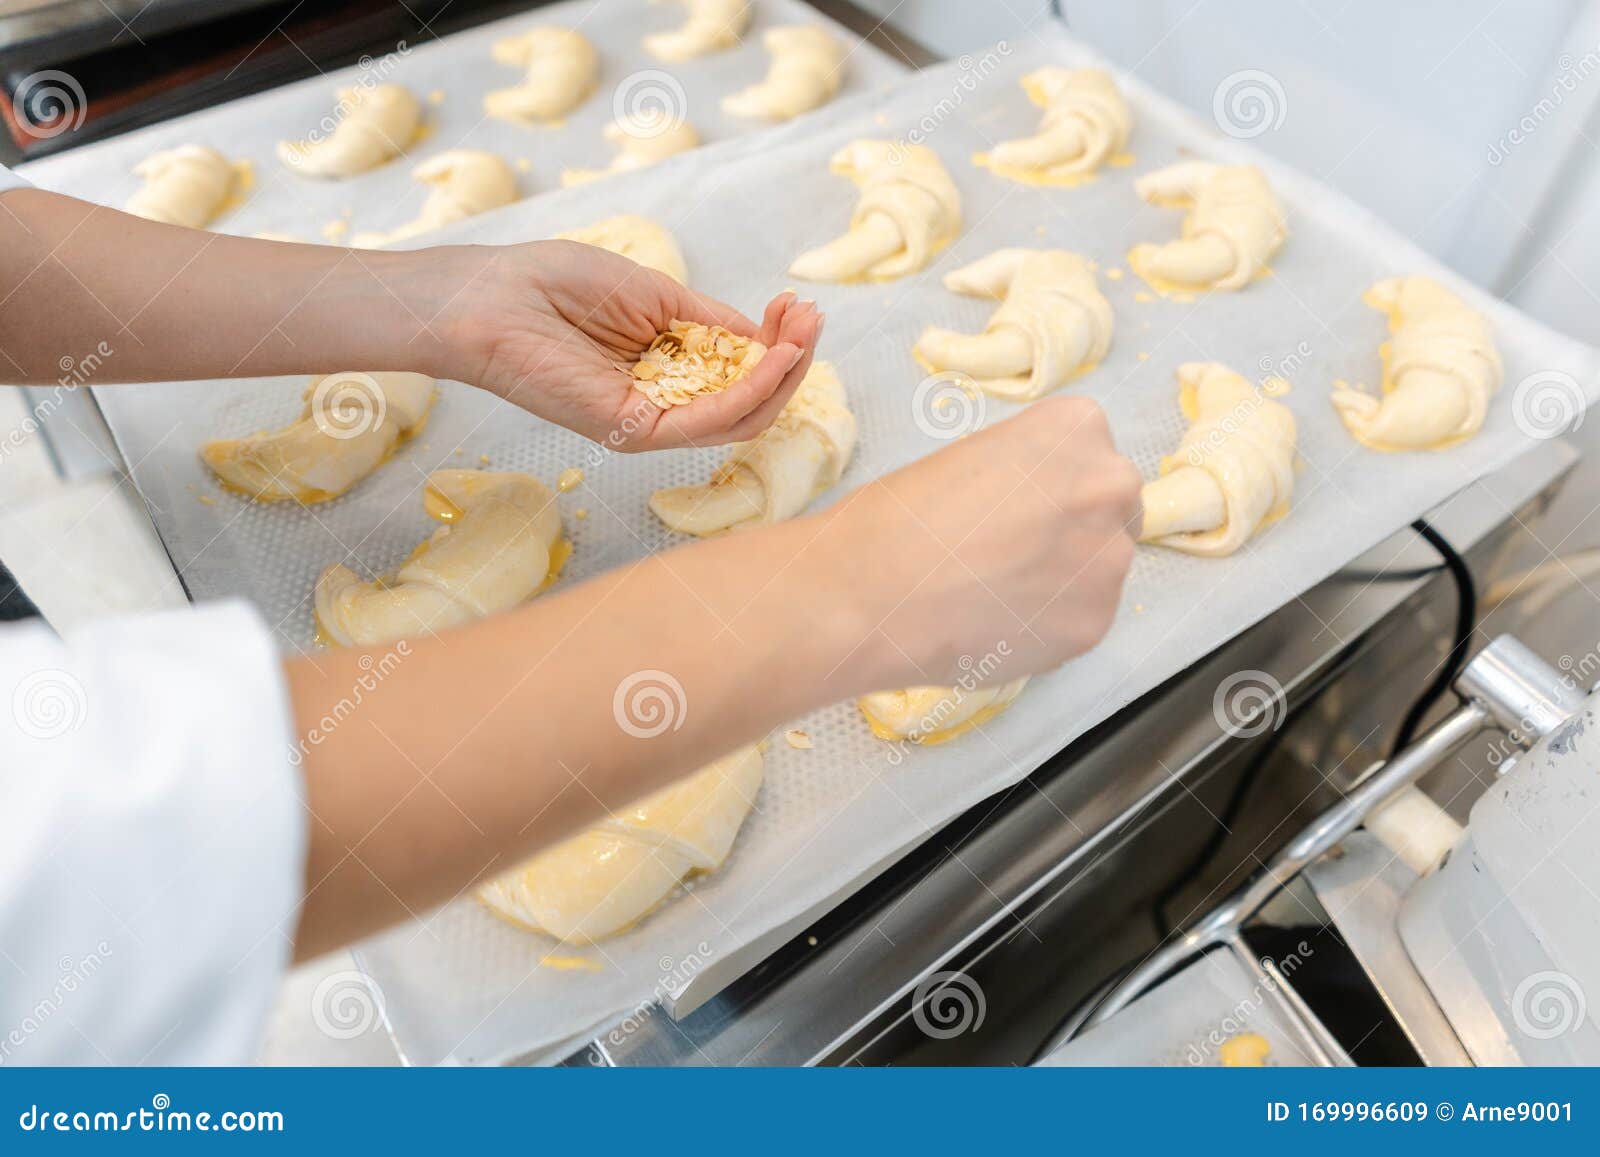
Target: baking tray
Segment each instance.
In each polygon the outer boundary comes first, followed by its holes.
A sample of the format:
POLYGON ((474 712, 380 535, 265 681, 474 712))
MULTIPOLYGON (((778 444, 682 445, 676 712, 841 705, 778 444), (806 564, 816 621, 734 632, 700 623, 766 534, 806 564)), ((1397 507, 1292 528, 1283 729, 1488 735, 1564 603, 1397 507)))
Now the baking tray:
MULTIPOLYGON (((1187 302, 1139 299, 1135 277, 1103 282, 1119 318, 1111 356, 1071 388, 1103 402, 1119 443, 1148 474, 1182 434, 1173 371, 1184 360, 1217 359, 1250 375, 1281 372, 1296 384, 1285 400, 1300 421, 1302 469, 1293 511, 1230 560, 1202 560, 1154 549, 1139 552, 1116 627, 1096 651, 1033 683, 1010 711, 954 744, 908 751, 873 739, 849 703, 795 721, 814 738, 811 751, 771 744, 765 789, 726 867, 622 936, 585 952, 597 972, 542 966, 549 942, 499 923, 467 897, 366 944, 359 955, 379 988, 400 1050, 415 1063, 473 1063, 553 1056, 610 1019, 624 1031, 659 1002, 686 1009, 758 960, 769 945, 869 879, 875 871, 979 800, 1020 780, 1069 741, 1452 494, 1538 441, 1512 416, 1520 382, 1567 383, 1593 401, 1600 355, 1460 283, 1421 251, 1339 196, 1236 143, 1126 76, 1120 78, 1136 113, 1135 164, 1075 190, 1020 187, 972 166, 970 155, 1037 125, 1017 77, 1043 63, 1100 63, 1067 36, 1050 33, 1025 46, 997 46, 760 137, 726 142, 664 163, 651 178, 550 193, 454 228, 436 239, 490 243, 550 235, 624 209, 659 218, 679 235, 695 286, 752 310, 789 283, 788 260, 845 226, 855 191, 825 168, 832 151, 854 137, 915 134, 942 155, 965 200, 966 231, 925 273, 890 284, 809 288, 831 317, 822 354, 836 363, 861 424, 861 447, 834 496, 943 444, 917 406, 921 376, 908 351, 924 324, 980 329, 991 307, 944 292, 941 273, 1002 245, 1062 245, 1119 269, 1130 242, 1176 236, 1178 215, 1139 202, 1132 177, 1190 153, 1263 164, 1286 204, 1293 233, 1271 277, 1238 294, 1187 302), (1454 285, 1493 319, 1508 376, 1480 436, 1443 454, 1385 455, 1361 449, 1339 424, 1326 398, 1332 380, 1373 381, 1384 320, 1357 300, 1377 277, 1421 271, 1454 285)), ((262 607, 289 649, 309 646, 311 580, 330 561, 378 573, 402 559, 429 529, 417 492, 428 468, 453 461, 532 471, 547 479, 573 465, 588 476, 561 504, 577 548, 563 582, 575 582, 678 541, 647 512, 653 488, 704 479, 722 451, 615 457, 473 389, 448 386, 424 435, 348 496, 310 511, 252 506, 220 494, 193 458, 201 440, 255 429, 294 414, 299 382, 282 380, 98 391, 167 545, 196 595, 243 594, 262 607)), ((1018 407, 988 400, 982 418, 997 421, 1018 407)))
POLYGON ((440 38, 432 38, 361 62, 16 168, 39 186, 120 208, 142 184, 131 170, 155 151, 191 143, 213 146, 232 159, 250 162, 254 186, 211 227, 216 231, 244 235, 267 231, 307 241, 345 243, 359 231, 388 231, 416 216, 429 191, 409 178, 412 170, 428 157, 452 148, 483 149, 514 164, 523 196, 558 188, 564 168, 603 168, 615 153, 601 131, 617 115, 615 105, 671 108, 694 126, 707 144, 770 129, 770 122, 727 115, 720 107, 721 96, 764 77, 769 57, 759 40, 765 28, 792 23, 825 23, 852 47, 845 64, 840 99, 875 91, 906 73, 905 66, 800 0, 756 0, 750 29, 738 47, 690 62, 665 64, 643 50, 642 36, 681 23, 684 6, 636 0, 567 0, 440 38), (340 87, 385 82, 404 84, 425 104, 424 137, 405 156, 350 180, 329 181, 301 176, 283 165, 274 154, 277 141, 303 139, 334 109, 340 87), (524 70, 499 65, 489 56, 492 42, 521 30, 551 24, 577 28, 594 44, 601 65, 597 90, 558 125, 529 127, 487 117, 482 110, 483 93, 518 83, 524 70))

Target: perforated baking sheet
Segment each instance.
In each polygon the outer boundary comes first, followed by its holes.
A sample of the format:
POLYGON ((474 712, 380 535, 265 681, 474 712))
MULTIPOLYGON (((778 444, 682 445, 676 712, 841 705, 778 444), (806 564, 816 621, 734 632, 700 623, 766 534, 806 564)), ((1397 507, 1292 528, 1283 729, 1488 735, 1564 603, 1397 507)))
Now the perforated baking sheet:
POLYGON ((721 96, 763 78, 769 59, 759 37, 769 27, 800 23, 826 24, 852 46, 843 68, 841 99, 878 90, 905 74, 904 66, 799 0, 756 0, 750 29, 738 47, 687 63, 662 63, 643 50, 642 36, 674 27, 685 18, 682 4, 628 0, 566 0, 441 38, 429 34, 395 52, 19 167, 19 171, 39 186, 119 207, 141 186, 132 169, 153 152, 186 144, 208 145, 252 167, 253 187, 211 227, 218 232, 246 235, 267 231, 310 242, 346 243, 360 231, 389 231, 416 216, 429 190, 411 180, 411 170, 430 157, 453 148, 483 149, 503 157, 516 168, 524 197, 559 188, 564 168, 603 168, 616 152, 601 131, 624 107, 665 108, 685 118, 708 144, 768 129, 770 122, 733 116, 720 109, 721 96), (276 159, 277 141, 303 139, 333 113, 342 86, 401 83, 425 103, 423 138, 401 158, 349 180, 331 181, 300 176, 276 159), (596 91, 558 125, 529 127, 485 116, 481 107, 484 93, 517 84, 524 70, 495 64, 489 52, 493 41, 542 24, 578 28, 596 47, 600 70, 596 91))
MULTIPOLYGON (((1229 560, 1202 560, 1150 548, 1139 553, 1116 627, 1098 650, 1033 683, 1010 711, 953 744, 902 752, 874 739, 848 703, 794 721, 814 738, 811 751, 771 744, 765 788, 726 868, 619 938, 586 952, 597 972, 540 966, 550 943, 497 922, 469 898, 373 941, 360 954, 382 992, 396 1038, 411 1061, 473 1063, 557 1051, 577 1033, 657 999, 703 993, 752 964, 769 938, 854 889, 879 865, 981 799, 1019 780, 1070 740, 1534 441, 1511 414, 1518 384, 1538 374, 1594 398, 1600 355, 1459 284, 1493 320, 1508 376, 1480 436, 1444 454, 1384 455, 1362 450, 1341 428, 1326 398, 1331 380, 1374 381, 1384 320, 1357 300, 1376 277, 1416 271, 1455 281, 1419 250, 1340 197, 1230 141, 1123 76, 1136 115, 1135 164, 1075 190, 1023 188, 974 167, 968 158, 996 140, 1031 132, 1037 121, 1016 80, 1043 63, 1098 63, 1081 46, 1057 36, 980 54, 905 81, 891 95, 833 108, 811 121, 669 161, 650 178, 549 194, 450 231, 450 239, 492 243, 542 236, 623 210, 655 216, 678 233, 696 286, 752 310, 791 282, 784 269, 795 254, 844 228, 855 191, 825 168, 830 153, 852 138, 916 133, 942 156, 965 199, 964 235, 923 274, 886 285, 810 287, 830 318, 822 354, 836 363, 861 424, 860 449, 835 494, 941 446, 913 411, 920 374, 908 351, 925 324, 980 329, 991 307, 944 292, 940 274, 1003 245, 1060 246, 1090 255, 1109 273, 1135 240, 1176 236, 1178 214, 1144 205, 1132 192, 1132 177, 1189 153, 1263 163, 1285 202, 1293 232, 1270 277, 1241 293, 1186 303, 1139 300, 1136 278, 1103 281, 1119 324, 1110 357, 1072 388, 1104 403, 1120 445, 1149 473, 1182 432, 1173 372, 1182 361, 1214 358, 1252 376, 1275 371, 1290 379, 1304 465, 1291 514, 1229 560)), ((392 566, 430 529, 418 497, 425 471, 442 461, 531 470, 548 479, 565 466, 584 466, 587 480, 561 501, 577 549, 562 582, 573 583, 673 542, 645 505, 653 488, 703 479, 720 452, 599 457, 581 440, 463 386, 447 387, 425 435, 347 497, 309 511, 255 507, 219 493, 194 462, 195 445, 293 415, 297 382, 256 382, 99 391, 167 544, 197 595, 246 594, 266 610, 290 649, 309 644, 311 579, 326 564, 343 559, 370 573, 392 566)), ((998 421, 1017 407, 989 400, 983 417, 998 421)))

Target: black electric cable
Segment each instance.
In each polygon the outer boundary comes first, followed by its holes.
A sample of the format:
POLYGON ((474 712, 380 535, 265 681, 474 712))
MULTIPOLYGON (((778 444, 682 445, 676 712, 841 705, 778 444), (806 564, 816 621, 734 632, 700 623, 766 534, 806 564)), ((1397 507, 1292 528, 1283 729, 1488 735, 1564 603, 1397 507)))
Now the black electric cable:
POLYGON ((1451 544, 1423 518, 1411 523, 1413 529, 1437 551, 1455 582, 1457 590, 1457 615, 1452 645, 1445 662, 1441 665, 1434 678, 1412 705, 1403 720, 1389 751, 1389 758, 1410 745, 1427 714, 1450 688, 1465 665, 1476 623, 1477 597, 1471 574, 1464 560, 1451 544))
MULTIPOLYGON (((1441 555, 1441 565, 1408 572, 1382 572, 1380 579, 1407 574, 1414 578, 1448 569, 1457 586, 1457 618, 1452 648, 1445 664, 1407 712, 1389 757, 1411 742, 1422 719, 1456 679, 1464 665, 1476 617, 1476 594, 1469 569, 1459 553, 1425 520, 1419 519, 1410 526, 1441 555)), ((1228 838, 1260 774, 1280 745, 1290 725, 1317 696, 1309 694, 1288 711, 1278 729, 1260 743, 1225 804, 1216 829, 1190 865, 1180 876, 1153 900, 1152 917, 1158 936, 1164 941, 1175 930, 1167 911, 1174 899, 1202 875, 1228 838)))

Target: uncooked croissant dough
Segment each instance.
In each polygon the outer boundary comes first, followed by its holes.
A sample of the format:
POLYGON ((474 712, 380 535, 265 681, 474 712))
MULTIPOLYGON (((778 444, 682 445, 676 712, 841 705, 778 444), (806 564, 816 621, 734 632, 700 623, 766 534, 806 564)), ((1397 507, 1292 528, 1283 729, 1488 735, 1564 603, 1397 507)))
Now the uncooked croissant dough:
POLYGON ((320 136, 296 142, 280 141, 277 151, 282 163, 307 175, 342 179, 366 172, 402 154, 415 142, 421 122, 422 108, 413 93, 395 83, 370 86, 357 85, 339 91, 331 130, 320 136))
POLYGON ((687 270, 684 257, 673 235, 657 222, 641 216, 623 214, 604 219, 587 226, 560 234, 560 238, 597 246, 663 273, 681 283, 687 283, 687 270))
POLYGON ((650 501, 651 508, 673 531, 704 536, 739 527, 781 521, 800 513, 816 496, 838 481, 852 456, 858 429, 843 386, 830 363, 814 362, 799 388, 771 426, 754 439, 738 445, 708 484, 656 490, 650 501))
POLYGON ((761 342, 739 336, 719 325, 710 326, 674 319, 667 330, 659 335, 631 368, 635 388, 662 410, 688 404, 700 395, 718 393, 748 376, 767 351, 761 342))
POLYGON ((978 387, 998 397, 1020 401, 1035 399, 1098 363, 1108 352, 1114 321, 1111 306, 1099 291, 1093 269, 1085 258, 1064 250, 1003 249, 945 275, 944 286, 955 293, 1003 300, 980 335, 967 335, 936 327, 927 328, 916 343, 914 354, 931 372, 954 371, 969 375, 978 387))
POLYGON ((737 45, 750 20, 750 5, 744 0, 682 0, 688 10, 686 21, 681 27, 671 32, 650 35, 644 38, 645 49, 659 59, 667 61, 683 61, 737 45))
POLYGON ((144 185, 125 205, 126 212, 151 220, 193 228, 204 228, 218 215, 235 191, 240 175, 238 167, 213 149, 196 145, 187 145, 153 154, 134 169, 134 174, 144 179, 144 185))
POLYGON ((605 138, 618 147, 618 153, 607 168, 598 170, 568 169, 562 173, 562 185, 568 187, 619 173, 631 172, 653 165, 670 156, 695 148, 699 143, 698 132, 685 121, 673 120, 668 113, 653 110, 635 117, 619 119, 607 125, 604 131, 605 138))
POLYGON ((1383 366, 1382 399, 1353 388, 1335 388, 1332 401, 1348 429, 1362 443, 1379 450, 1440 449, 1474 436, 1484 423, 1489 399, 1501 384, 1503 368, 1486 319, 1447 289, 1421 275, 1383 279, 1370 288, 1362 300, 1388 314, 1391 339, 1379 348, 1383 366))
POLYGON ((919 271, 960 231, 961 209, 959 193, 936 153, 928 147, 881 140, 858 140, 842 148, 830 161, 830 169, 853 180, 862 192, 848 232, 831 243, 800 255, 790 267, 789 273, 802 279, 839 282, 859 279, 888 280, 919 271))
POLYGON ((423 374, 398 372, 372 373, 345 372, 312 379, 305 390, 305 408, 300 419, 286 427, 245 438, 211 441, 200 449, 201 458, 226 486, 256 500, 267 502, 290 499, 309 505, 340 496, 382 464, 401 441, 419 430, 436 396, 436 381, 423 374))
POLYGON ((389 232, 363 232, 352 238, 351 244, 358 248, 374 248, 428 233, 453 223, 508 204, 517 199, 516 177, 509 165, 497 155, 477 150, 460 149, 448 151, 431 158, 413 171, 412 180, 432 187, 417 218, 389 232))
POLYGON ((559 27, 536 27, 521 34, 496 41, 490 50, 496 63, 525 68, 525 78, 515 86, 489 92, 484 96, 483 107, 486 115, 519 123, 546 122, 558 119, 581 103, 594 89, 598 68, 596 53, 590 42, 575 30, 559 27))
POLYGON ((716 871, 726 859, 744 820, 754 805, 763 778, 763 758, 758 746, 742 747, 678 782, 610 815, 606 820, 524 862, 514 870, 481 886, 479 896, 492 911, 508 921, 572 943, 589 943, 617 933, 651 912, 689 875, 716 871))
POLYGON ((1142 496, 1144 514, 1142 540, 1197 555, 1216 557, 1231 554, 1267 523, 1287 512, 1293 488, 1296 426, 1292 412, 1237 373, 1218 363, 1187 363, 1179 367, 1180 405, 1191 423, 1174 454, 1162 460, 1160 477, 1144 486, 1142 496))
POLYGON ((763 35, 763 43, 772 58, 768 73, 764 80, 725 97, 722 104, 725 111, 740 116, 787 120, 821 106, 836 94, 841 82, 847 50, 841 40, 827 29, 816 24, 773 28, 763 35))
POLYGON ((1024 678, 993 686, 981 685, 970 688, 946 686, 927 686, 868 694, 860 698, 857 706, 878 738, 891 741, 906 740, 924 745, 933 745, 947 741, 987 722, 1004 710, 1016 699, 1029 680, 1024 678))
POLYGON ((1036 135, 998 143, 990 152, 974 157, 975 162, 998 174, 1024 183, 1070 185, 1083 181, 1124 150, 1131 127, 1131 113, 1110 74, 1095 68, 1068 69, 1049 65, 1024 75, 1020 81, 1031 102, 1045 110, 1036 135))
POLYGON ((344 565, 329 566, 316 581, 314 604, 319 632, 326 640, 343 646, 376 644, 452 627, 513 608, 543 588, 564 562, 561 522, 554 494, 531 475, 445 468, 429 475, 424 496, 429 514, 445 523, 385 581, 366 582, 344 565))
POLYGON ((1267 264, 1284 242, 1285 226, 1281 208, 1264 175, 1255 166, 1229 166, 1190 160, 1150 173, 1135 182, 1136 191, 1149 203, 1187 208, 1180 240, 1161 245, 1139 244, 1128 253, 1129 265, 1157 291, 1208 289, 1238 290, 1267 268, 1267 264))

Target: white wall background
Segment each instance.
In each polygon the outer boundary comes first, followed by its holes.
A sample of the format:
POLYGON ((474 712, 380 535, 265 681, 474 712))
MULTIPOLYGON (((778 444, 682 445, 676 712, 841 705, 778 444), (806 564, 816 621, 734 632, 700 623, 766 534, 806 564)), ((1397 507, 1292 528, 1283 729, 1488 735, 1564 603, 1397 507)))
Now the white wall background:
MULTIPOLYGON (((1560 329, 1594 343, 1600 337, 1600 3, 1581 0, 1300 1, 1269 0, 1063 0, 1071 31, 1143 79, 1209 117, 1220 85, 1241 70, 1266 72, 1282 92, 1282 120, 1253 142, 1349 193, 1463 273, 1560 329)), ((938 52, 953 55, 999 38, 1021 39, 1049 18, 1049 0, 864 0, 865 4, 938 52)))

